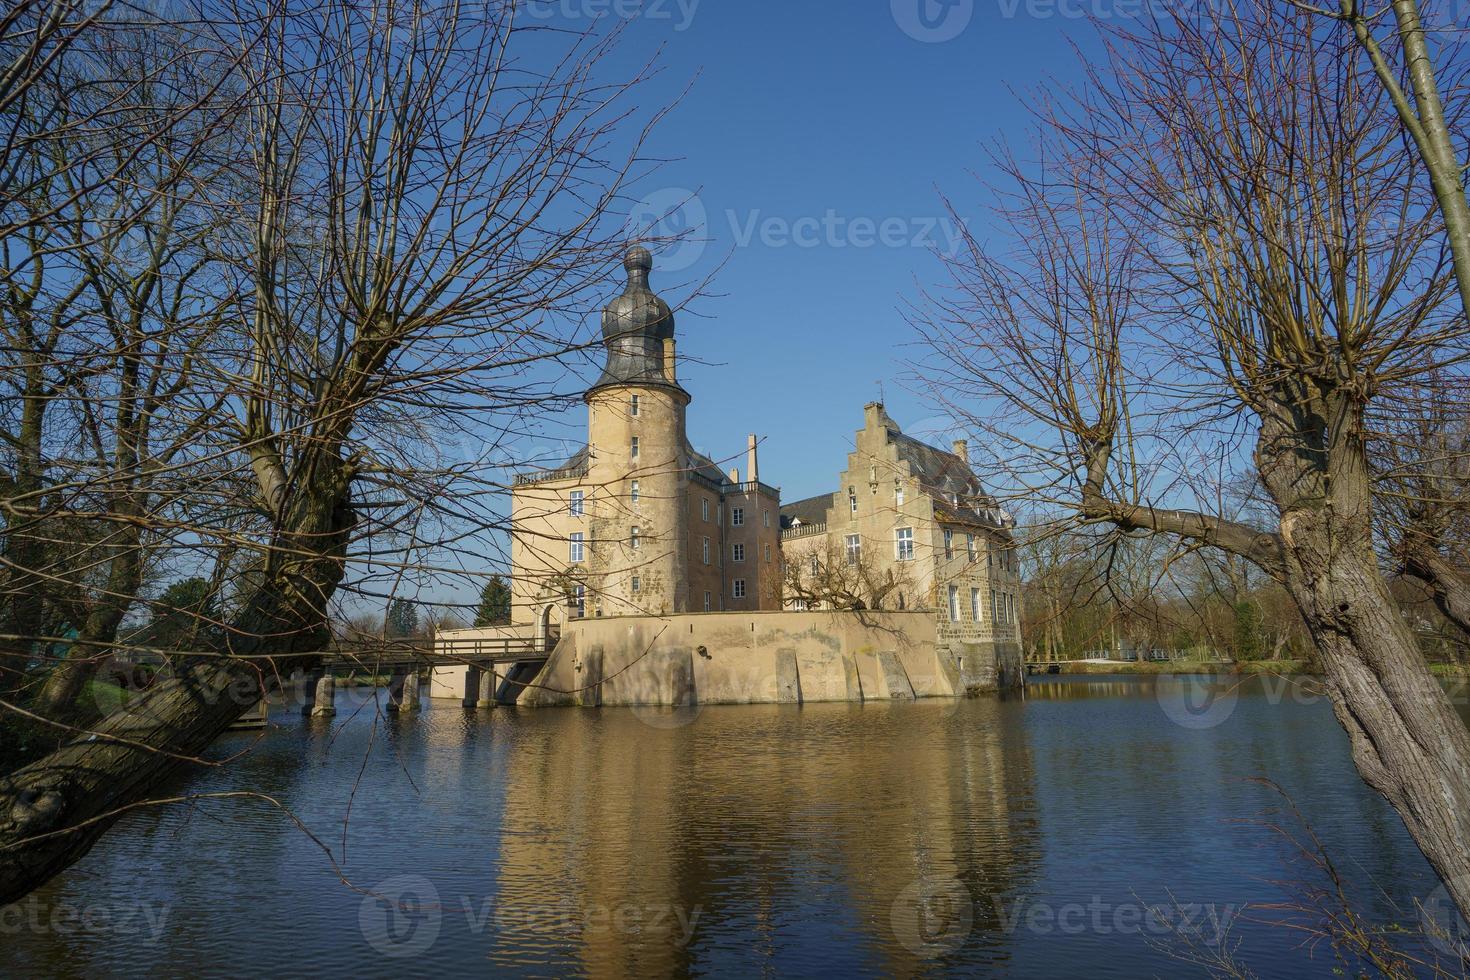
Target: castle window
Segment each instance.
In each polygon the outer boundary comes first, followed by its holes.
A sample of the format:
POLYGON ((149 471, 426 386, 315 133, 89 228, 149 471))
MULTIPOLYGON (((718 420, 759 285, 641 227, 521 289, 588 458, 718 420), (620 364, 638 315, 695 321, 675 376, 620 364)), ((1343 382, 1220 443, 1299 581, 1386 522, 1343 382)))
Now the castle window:
POLYGON ((706 522, 710 521, 710 502, 708 498, 701 498, 702 512, 702 520, 706 522))
POLYGON ((584 561, 585 553, 585 549, 584 542, 585 538, 583 532, 575 532, 570 535, 569 550, 569 560, 573 563, 580 563, 584 561))
POLYGON ((571 516, 580 517, 584 515, 584 491, 580 490, 572 490, 569 496, 569 512, 571 516))
POLYGON ((732 594, 735 599, 744 599, 746 595, 746 579, 738 578, 733 581, 733 589, 732 594))
POLYGON ((901 481, 896 479, 895 482, 895 505, 901 507, 905 501, 905 491, 901 481))
POLYGON ((703 609, 707 612, 711 611, 712 603, 711 591, 705 590, 703 596, 703 609))
POLYGON ((636 394, 632 394, 630 401, 630 415, 636 417, 640 415, 640 396, 636 394))
POLYGON ((895 535, 897 560, 903 561, 914 560, 914 536, 912 527, 896 528, 895 535))
POLYGON ((854 534, 845 536, 845 554, 848 565, 857 565, 861 557, 861 539, 860 535, 854 534))
POLYGON ((966 535, 967 557, 969 562, 974 563, 976 560, 976 546, 975 537, 972 533, 966 535))
POLYGON ((636 480, 631 481, 630 496, 631 505, 637 506, 640 499, 640 482, 636 480))
POLYGON ((641 549, 641 528, 634 525, 631 529, 630 543, 632 551, 641 549))
POLYGON ((764 527, 769 528, 771 527, 771 522, 770 511, 768 510, 763 511, 763 521, 764 527))
POLYGON ((770 544, 766 544, 764 547, 764 559, 766 563, 770 563, 772 559, 772 550, 770 544))
POLYGON ((745 558, 745 545, 742 543, 734 543, 732 546, 732 561, 737 562, 744 562, 745 558))
POLYGON ((951 622, 958 622, 960 617, 959 590, 957 586, 952 584, 948 586, 948 594, 949 616, 951 622))
POLYGON ((953 532, 949 529, 944 529, 943 535, 945 559, 953 559, 953 532))
POLYGON ((631 440, 630 454, 633 459, 639 458, 640 452, 640 442, 639 437, 634 436, 631 440))
POLYGON ((849 487, 848 492, 850 508, 850 513, 855 515, 858 510, 858 500, 854 487, 849 487))
POLYGON ((569 605, 572 618, 585 618, 586 612, 586 586, 579 584, 574 587, 571 593, 569 605))
POLYGON ((977 588, 971 588, 971 610, 972 620, 977 623, 981 622, 982 618, 982 613, 981 590, 977 588))
POLYGON ((995 589, 990 590, 991 619, 993 623, 1000 623, 1002 618, 997 593, 995 589))
POLYGON ((819 557, 814 554, 810 558, 809 562, 810 574, 813 576, 818 576, 820 569, 819 557))
POLYGON ((640 576, 636 574, 632 576, 631 583, 631 592, 636 594, 641 592, 641 581, 640 576))
POLYGON ((733 507, 731 511, 731 526, 743 526, 744 522, 744 515, 743 508, 733 507))
POLYGON ((708 565, 711 563, 711 546, 709 536, 702 537, 702 554, 703 564, 708 565))

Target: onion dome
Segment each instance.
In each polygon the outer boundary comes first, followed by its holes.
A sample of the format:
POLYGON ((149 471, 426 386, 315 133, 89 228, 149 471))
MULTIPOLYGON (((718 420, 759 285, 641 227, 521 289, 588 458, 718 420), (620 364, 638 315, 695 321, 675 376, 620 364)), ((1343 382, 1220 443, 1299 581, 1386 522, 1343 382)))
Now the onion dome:
POLYGON ((628 279, 624 291, 605 307, 602 318, 603 341, 607 351, 605 369, 593 388, 618 384, 653 384, 671 387, 679 387, 667 379, 664 369, 664 341, 674 337, 674 315, 669 306, 650 289, 649 280, 653 262, 652 254, 643 246, 632 246, 625 255, 624 264, 628 279))

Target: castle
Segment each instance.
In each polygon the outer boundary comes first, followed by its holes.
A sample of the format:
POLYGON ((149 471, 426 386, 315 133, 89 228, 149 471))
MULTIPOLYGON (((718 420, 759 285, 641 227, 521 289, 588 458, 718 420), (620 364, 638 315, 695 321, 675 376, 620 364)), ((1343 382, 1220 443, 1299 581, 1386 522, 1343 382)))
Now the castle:
POLYGON ((934 611, 947 636, 1018 642, 1019 586, 1007 518, 984 492, 969 465, 965 442, 943 451, 904 434, 879 403, 870 403, 835 492, 782 506, 778 489, 760 481, 755 435, 748 439, 745 480, 735 468, 727 472, 690 446, 685 414, 692 397, 678 379, 674 313, 651 288, 652 255, 640 246, 626 254, 627 286, 602 313, 605 368, 583 397, 587 406, 587 443, 556 468, 518 475, 512 490, 512 623, 680 613, 849 608, 934 611))

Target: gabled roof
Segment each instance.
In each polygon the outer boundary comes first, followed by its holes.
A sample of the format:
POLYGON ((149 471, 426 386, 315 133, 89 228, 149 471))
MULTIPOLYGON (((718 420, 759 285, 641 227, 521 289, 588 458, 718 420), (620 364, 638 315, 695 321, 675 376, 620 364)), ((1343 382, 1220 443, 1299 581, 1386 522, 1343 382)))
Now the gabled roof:
POLYGON ((807 498, 783 505, 780 509, 780 524, 782 529, 791 528, 798 520, 802 525, 807 525, 825 522, 832 500, 832 494, 828 493, 807 498))

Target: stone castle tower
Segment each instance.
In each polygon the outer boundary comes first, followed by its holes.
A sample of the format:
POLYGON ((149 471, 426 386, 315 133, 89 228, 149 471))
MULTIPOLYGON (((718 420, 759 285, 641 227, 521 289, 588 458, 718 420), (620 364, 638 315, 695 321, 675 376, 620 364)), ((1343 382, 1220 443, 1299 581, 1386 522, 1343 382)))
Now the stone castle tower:
POLYGON ((648 249, 634 246, 623 260, 628 278, 625 290, 608 304, 601 319, 607 364, 595 384, 587 391, 589 463, 587 474, 590 539, 597 544, 587 570, 598 582, 603 605, 627 615, 636 611, 677 612, 689 610, 687 510, 683 501, 689 465, 686 432, 686 408, 692 398, 677 381, 673 311, 650 288, 652 257, 648 249))
POLYGON ((587 443, 554 469, 518 473, 512 491, 512 623, 553 625, 567 619, 780 608, 779 490, 759 482, 755 435, 748 437, 746 480, 733 468, 727 471, 691 447, 686 430, 686 410, 692 398, 677 379, 673 310, 650 289, 651 253, 635 245, 624 257, 627 285, 606 307, 602 319, 605 366, 584 397, 588 410, 587 443))

